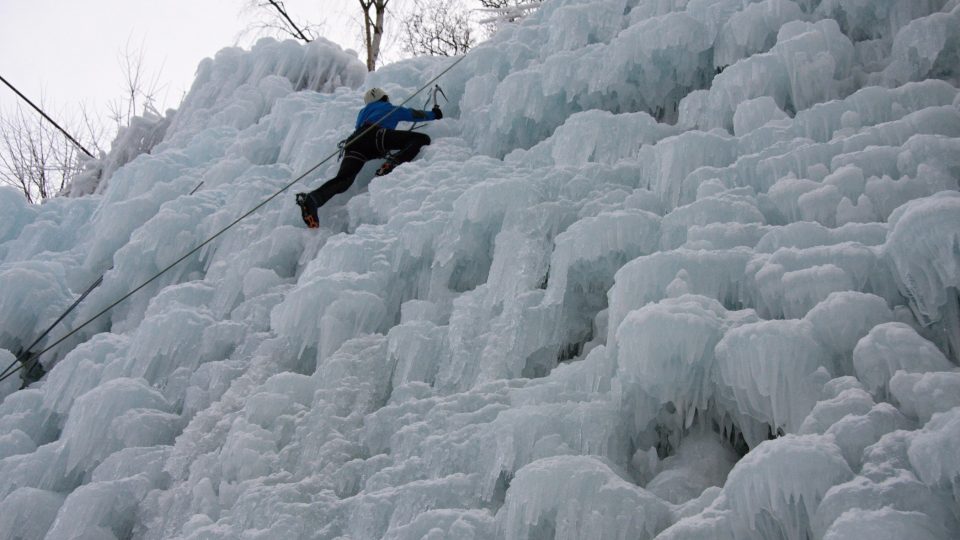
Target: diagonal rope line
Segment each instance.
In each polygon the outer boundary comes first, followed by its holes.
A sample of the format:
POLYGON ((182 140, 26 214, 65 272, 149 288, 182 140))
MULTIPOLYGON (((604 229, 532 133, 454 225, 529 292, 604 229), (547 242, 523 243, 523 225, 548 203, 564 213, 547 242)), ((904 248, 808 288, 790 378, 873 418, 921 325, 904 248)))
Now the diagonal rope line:
MULTIPOLYGON (((20 358, 29 358, 29 351, 39 343, 44 338, 70 313, 98 286, 102 283, 104 276, 102 275, 92 284, 38 337, 28 346, 22 349, 23 351, 16 361, 20 361, 20 358)), ((4 380, 9 371, 16 363, 12 363, 0 373, 0 381, 4 380)))
POLYGON ((95 156, 89 151, 70 134, 40 108, 3 77, 0 75, 0 82, 2 82, 40 114, 45 119, 55 127, 71 142, 76 146, 90 158, 95 158, 95 156))
MULTIPOLYGON (((20 358, 4 370, 4 375, 0 377, 0 382, 25 368, 30 369, 36 364, 41 356, 72 336, 115 307, 159 278, 167 272, 267 204, 330 160, 338 155, 340 151, 335 151, 324 159, 298 176, 266 199, 221 229, 216 233, 147 280, 91 317, 71 331, 31 357, 8 373, 20 358)), ((372 124, 348 141, 347 145, 352 144, 380 125, 385 120, 460 63, 467 56, 462 56, 411 95, 378 121, 372 124)))

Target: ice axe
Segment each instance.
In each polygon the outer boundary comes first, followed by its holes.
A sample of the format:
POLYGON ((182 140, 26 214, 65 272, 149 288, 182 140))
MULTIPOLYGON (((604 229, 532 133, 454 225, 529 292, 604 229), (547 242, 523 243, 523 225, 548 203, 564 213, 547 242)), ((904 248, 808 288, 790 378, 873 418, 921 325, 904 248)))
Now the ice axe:
MULTIPOLYGON (((425 109, 430 103, 432 101, 434 107, 438 106, 438 95, 442 96, 447 104, 449 101, 445 93, 439 85, 435 84, 428 95, 427 101, 423 104, 425 109)), ((416 121, 408 131, 412 131, 421 127, 416 121)))
POLYGON ((433 106, 436 107, 438 106, 438 100, 437 98, 438 94, 442 96, 447 104, 449 101, 445 93, 439 85, 435 84, 433 89, 431 90, 432 96, 433 106))

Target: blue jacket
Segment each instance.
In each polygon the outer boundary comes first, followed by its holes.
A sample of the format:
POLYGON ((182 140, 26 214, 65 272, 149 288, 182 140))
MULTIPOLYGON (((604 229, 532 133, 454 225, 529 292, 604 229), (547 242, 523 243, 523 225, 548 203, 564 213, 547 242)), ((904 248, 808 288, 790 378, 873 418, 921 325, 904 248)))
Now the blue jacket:
POLYGON ((397 107, 386 101, 375 101, 365 106, 358 115, 356 125, 356 129, 360 129, 364 124, 380 122, 379 126, 390 129, 396 129, 399 122, 408 122, 431 121, 436 119, 435 114, 431 111, 422 111, 401 107, 397 107))

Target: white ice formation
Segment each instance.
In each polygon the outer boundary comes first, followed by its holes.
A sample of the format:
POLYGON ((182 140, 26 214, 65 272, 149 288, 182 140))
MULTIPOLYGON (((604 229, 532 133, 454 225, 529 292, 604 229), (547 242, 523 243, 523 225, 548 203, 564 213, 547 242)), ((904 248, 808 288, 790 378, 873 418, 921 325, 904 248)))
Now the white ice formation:
MULTIPOLYGON (((338 166, 330 162, 41 357, 48 375, 23 391, 13 376, 0 385, 0 539, 382 538, 939 539, 960 538, 960 194, 960 1, 948 0, 547 0, 539 10, 476 47, 440 81, 450 98, 444 119, 425 128, 434 141, 416 160, 374 179, 372 163, 352 188, 320 210, 321 229, 304 228, 291 194, 329 178, 338 166)), ((398 102, 452 63, 449 58, 400 61, 367 75, 356 57, 321 39, 309 45, 264 40, 248 51, 230 48, 201 64, 196 82, 179 110, 134 123, 66 195, 32 207, 10 189, 0 188, 0 358, 4 368, 102 274, 104 281, 33 350, 44 348, 140 285, 330 154, 352 127, 363 87, 382 86, 398 102)))

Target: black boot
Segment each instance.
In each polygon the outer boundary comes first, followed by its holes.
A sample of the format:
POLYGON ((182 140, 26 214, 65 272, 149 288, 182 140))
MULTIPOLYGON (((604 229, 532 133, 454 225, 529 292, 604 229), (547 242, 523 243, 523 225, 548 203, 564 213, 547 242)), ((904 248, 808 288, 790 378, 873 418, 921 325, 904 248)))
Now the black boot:
POLYGON ((387 159, 378 169, 375 174, 377 176, 383 176, 390 173, 398 164, 392 159, 387 159))
POLYGON ((296 193, 296 202, 301 210, 302 219, 309 228, 319 228, 319 222, 317 212, 318 206, 310 194, 302 193, 296 193))

